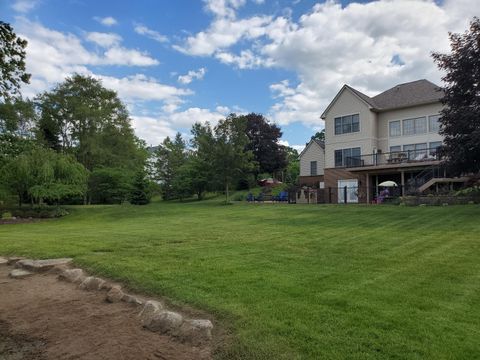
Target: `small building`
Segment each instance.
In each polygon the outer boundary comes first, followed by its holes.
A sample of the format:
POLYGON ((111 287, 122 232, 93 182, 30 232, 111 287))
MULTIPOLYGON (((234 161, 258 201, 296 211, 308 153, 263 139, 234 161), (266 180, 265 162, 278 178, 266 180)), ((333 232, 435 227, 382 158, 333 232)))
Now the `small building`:
POLYGON ((323 188, 324 186, 325 151, 325 146, 324 142, 317 139, 311 139, 299 156, 300 164, 300 174, 298 180, 298 185, 301 187, 305 186, 315 188, 323 188))

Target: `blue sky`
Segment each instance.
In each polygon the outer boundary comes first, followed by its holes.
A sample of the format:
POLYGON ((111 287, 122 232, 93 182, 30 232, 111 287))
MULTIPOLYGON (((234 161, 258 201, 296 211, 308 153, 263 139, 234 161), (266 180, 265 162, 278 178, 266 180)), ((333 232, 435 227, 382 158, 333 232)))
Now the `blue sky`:
POLYGON ((442 1, 404 0, 367 1, 251 0, 102 1, 84 0, 0 0, 1 19, 10 22, 19 34, 28 39, 27 66, 32 75, 32 83, 24 89, 25 96, 32 96, 53 86, 74 72, 92 75, 101 79, 105 86, 113 88, 128 105, 137 134, 154 146, 177 131, 187 134, 194 121, 216 121, 231 112, 241 113, 254 112, 262 113, 280 125, 284 133, 282 141, 299 149, 313 133, 324 126, 319 116, 342 85, 346 82, 371 96, 396 84, 423 78, 439 83, 441 75, 431 60, 430 51, 448 51, 448 31, 465 31, 472 14, 480 14, 480 0, 446 0, 442 1))

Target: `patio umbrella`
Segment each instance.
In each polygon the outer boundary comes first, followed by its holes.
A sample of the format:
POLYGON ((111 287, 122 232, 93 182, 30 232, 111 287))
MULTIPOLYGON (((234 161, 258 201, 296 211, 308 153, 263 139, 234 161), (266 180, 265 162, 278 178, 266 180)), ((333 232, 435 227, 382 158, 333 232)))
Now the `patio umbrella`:
POLYGON ((393 181, 385 181, 381 183, 380 182, 379 186, 388 187, 396 187, 397 185, 397 183, 393 181))

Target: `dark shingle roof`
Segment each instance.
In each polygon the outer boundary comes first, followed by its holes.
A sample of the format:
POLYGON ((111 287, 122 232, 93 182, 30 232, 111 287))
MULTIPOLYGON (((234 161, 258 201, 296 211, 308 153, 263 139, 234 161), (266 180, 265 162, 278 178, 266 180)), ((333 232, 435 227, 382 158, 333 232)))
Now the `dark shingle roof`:
POLYGON ((318 139, 314 139, 314 140, 321 148, 325 149, 325 146, 324 141, 322 141, 318 139))
POLYGON ((429 103, 440 101, 444 95, 443 91, 440 87, 425 79, 397 85, 377 95, 370 99, 374 108, 378 110, 384 110, 396 108, 400 108, 429 103))

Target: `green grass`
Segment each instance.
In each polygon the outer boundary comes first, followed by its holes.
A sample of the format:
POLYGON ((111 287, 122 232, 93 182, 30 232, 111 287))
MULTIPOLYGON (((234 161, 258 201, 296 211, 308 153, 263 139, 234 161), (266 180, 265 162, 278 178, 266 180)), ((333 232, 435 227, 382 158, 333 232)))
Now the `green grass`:
POLYGON ((216 356, 232 359, 480 359, 480 206, 429 207, 272 205, 237 204, 223 207, 216 201, 183 203, 155 203, 145 207, 123 206, 77 207, 67 218, 31 224, 0 226, 0 254, 24 255, 41 258, 72 256, 77 263, 105 276, 121 280, 139 290, 168 297, 177 305, 187 304, 212 313, 222 326, 232 333, 232 339, 216 356))

